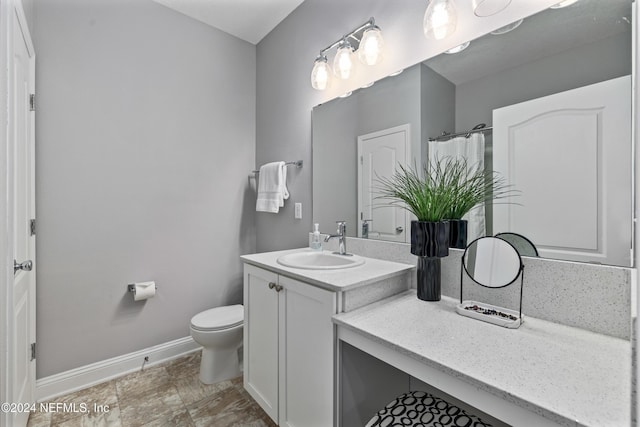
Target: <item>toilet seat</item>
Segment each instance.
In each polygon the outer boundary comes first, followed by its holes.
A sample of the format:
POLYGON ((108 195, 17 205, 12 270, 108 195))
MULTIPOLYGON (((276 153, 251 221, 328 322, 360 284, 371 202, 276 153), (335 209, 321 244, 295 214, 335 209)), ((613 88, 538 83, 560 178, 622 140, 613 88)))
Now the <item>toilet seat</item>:
POLYGON ((216 331, 228 329, 242 325, 244 318, 244 309, 242 305, 232 305, 230 306, 226 306, 218 307, 204 311, 194 316, 191 320, 191 327, 196 330, 203 331, 216 331))

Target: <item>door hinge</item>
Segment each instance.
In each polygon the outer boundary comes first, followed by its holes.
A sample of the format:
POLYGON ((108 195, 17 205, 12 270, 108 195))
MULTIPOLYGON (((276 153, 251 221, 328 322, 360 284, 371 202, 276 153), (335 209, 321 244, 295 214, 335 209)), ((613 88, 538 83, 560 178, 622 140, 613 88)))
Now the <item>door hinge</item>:
POLYGON ((30 361, 32 361, 36 359, 36 344, 35 342, 30 345, 31 351, 31 357, 30 361))
POLYGON ((29 97, 29 111, 35 111, 35 94, 30 94, 29 97))
POLYGON ((35 219, 31 219, 30 222, 30 236, 34 236, 36 233, 36 221, 35 219))

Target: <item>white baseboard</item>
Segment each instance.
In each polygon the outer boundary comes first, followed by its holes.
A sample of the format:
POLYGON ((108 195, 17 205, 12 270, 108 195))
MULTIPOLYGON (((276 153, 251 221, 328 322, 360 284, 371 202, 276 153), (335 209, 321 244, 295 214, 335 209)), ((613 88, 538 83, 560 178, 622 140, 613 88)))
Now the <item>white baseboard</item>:
POLYGON ((141 370, 143 363, 145 368, 165 362, 198 350, 202 348, 189 336, 183 338, 120 356, 77 368, 37 380, 36 385, 36 398, 38 402, 49 400, 56 397, 92 386, 135 371, 141 370), (144 357, 149 357, 149 361, 144 363, 144 357))

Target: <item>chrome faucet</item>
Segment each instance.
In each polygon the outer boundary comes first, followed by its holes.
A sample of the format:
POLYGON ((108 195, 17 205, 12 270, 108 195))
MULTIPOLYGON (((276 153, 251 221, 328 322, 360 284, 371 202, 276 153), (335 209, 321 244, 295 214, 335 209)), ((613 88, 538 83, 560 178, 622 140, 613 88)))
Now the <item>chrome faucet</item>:
POLYGON ((341 255, 351 255, 346 252, 346 221, 335 221, 338 225, 337 234, 325 236, 325 242, 328 242, 331 238, 338 237, 339 241, 339 251, 334 253, 341 255))

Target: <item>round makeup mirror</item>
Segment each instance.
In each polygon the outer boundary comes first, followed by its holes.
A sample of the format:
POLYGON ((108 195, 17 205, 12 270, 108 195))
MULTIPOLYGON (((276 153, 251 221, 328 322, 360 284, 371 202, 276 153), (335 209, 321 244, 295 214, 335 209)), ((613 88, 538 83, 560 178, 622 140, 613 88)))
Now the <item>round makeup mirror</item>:
POLYGON ((495 235, 495 237, 505 240, 515 247, 518 252, 521 256, 538 257, 539 255, 537 249, 531 240, 520 234, 511 232, 503 232, 495 235))
POLYGON ((479 238, 468 245, 463 255, 462 263, 466 272, 473 281, 483 286, 491 288, 499 288, 507 286, 513 283, 518 277, 523 267, 522 261, 520 255, 514 246, 505 240, 498 238, 489 236, 479 238))

